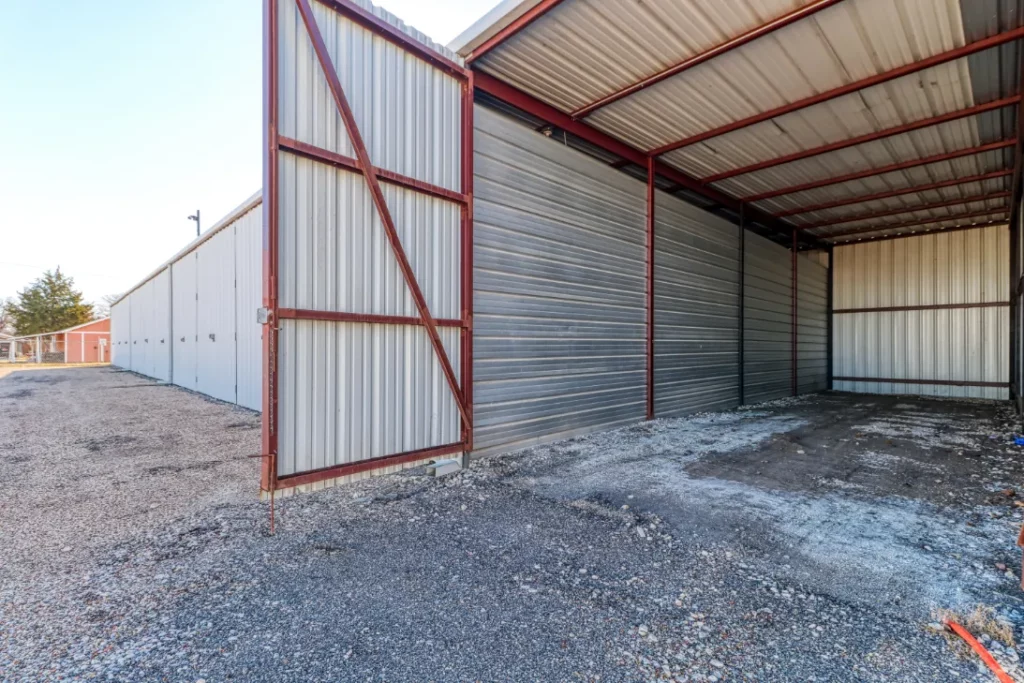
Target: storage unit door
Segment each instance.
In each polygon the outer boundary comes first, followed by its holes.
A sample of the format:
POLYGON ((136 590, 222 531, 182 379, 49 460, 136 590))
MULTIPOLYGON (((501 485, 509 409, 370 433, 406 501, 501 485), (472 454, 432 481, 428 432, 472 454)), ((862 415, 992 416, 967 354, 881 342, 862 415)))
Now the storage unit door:
POLYGON ((133 292, 130 298, 131 308, 131 367, 132 371, 148 376, 149 372, 148 337, 149 309, 149 282, 141 286, 133 292))
POLYGON ((744 359, 745 403, 755 403, 792 395, 792 271, 790 250, 760 236, 748 232, 745 238, 744 359))
POLYGON ((197 319, 198 334, 197 349, 197 391, 224 401, 236 403, 235 342, 235 306, 234 227, 228 227, 215 235, 197 249, 198 314, 197 319))
POLYGON ((239 405, 255 410, 261 410, 262 394, 262 325, 258 323, 257 312, 262 304, 262 205, 258 205, 237 220, 235 224, 235 261, 236 271, 235 306, 237 322, 237 401, 239 405))
POLYGON ((171 274, 169 269, 165 269, 152 280, 151 311, 152 322, 151 327, 150 360, 151 376, 162 381, 171 381, 171 355, 172 351, 171 338, 171 274))
POLYGON ((655 340, 654 378, 655 417, 666 417, 704 410, 719 410, 735 407, 739 400, 739 227, 663 192, 657 190, 655 206, 655 266, 654 270, 655 340))
POLYGON ((111 327, 112 331, 111 352, 111 364, 116 367, 130 370, 131 364, 131 349, 130 340, 131 336, 130 321, 130 294, 128 299, 123 299, 117 304, 111 307, 111 327))
POLYGON ((172 297, 173 341, 173 383, 191 390, 196 390, 197 354, 197 256, 194 251, 171 265, 173 286, 172 297))
POLYGON ((636 421, 646 414, 646 185, 495 112, 477 106, 475 111, 474 218, 474 391, 475 449, 479 452, 494 452, 636 421))

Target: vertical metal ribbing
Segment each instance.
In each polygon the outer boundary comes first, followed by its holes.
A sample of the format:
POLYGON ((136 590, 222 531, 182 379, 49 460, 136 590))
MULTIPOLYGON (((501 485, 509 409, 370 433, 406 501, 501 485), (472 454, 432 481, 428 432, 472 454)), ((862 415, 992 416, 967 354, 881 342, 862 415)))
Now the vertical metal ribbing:
POLYGON ((647 159, 647 269, 646 277, 647 281, 647 344, 646 348, 647 362, 646 371, 647 393, 647 406, 646 415, 648 420, 653 419, 655 414, 654 361, 654 336, 655 332, 654 313, 654 266, 655 250, 654 246, 655 228, 655 160, 652 156, 647 159))

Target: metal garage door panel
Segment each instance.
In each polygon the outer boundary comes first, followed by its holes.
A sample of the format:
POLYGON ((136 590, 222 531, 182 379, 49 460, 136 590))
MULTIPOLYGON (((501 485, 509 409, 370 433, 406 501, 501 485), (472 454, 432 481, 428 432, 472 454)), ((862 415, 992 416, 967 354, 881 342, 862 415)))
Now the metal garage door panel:
POLYGON ((676 416, 701 410, 729 409, 739 403, 739 227, 658 190, 655 209, 655 346, 654 378, 655 416, 660 417, 676 416))
POLYGON ((262 401, 262 334, 263 326, 258 323, 257 312, 262 304, 262 205, 258 205, 235 222, 235 254, 236 276, 235 302, 237 333, 237 401, 239 405, 255 410, 260 410, 262 401))
POLYGON ((475 446, 478 452, 495 452, 642 419, 646 411, 646 185, 488 109, 476 107, 474 178, 474 394, 475 446))
POLYGON ((798 334, 797 338, 798 356, 798 393, 810 393, 828 390, 828 270, 809 256, 802 254, 798 258, 798 334))
POLYGON ((222 230, 197 248, 198 330, 197 353, 197 390, 221 400, 236 402, 235 317, 235 275, 234 226, 222 230))
POLYGON ((173 383, 191 390, 196 390, 197 356, 197 255, 194 251, 172 265, 173 292, 172 297, 174 337, 173 342, 173 383))
POLYGON ((755 403, 792 395, 792 275, 790 250, 763 237, 748 232, 745 237, 744 306, 744 398, 747 403, 755 403))
POLYGON ((149 306, 149 282, 141 286, 133 292, 130 299, 131 337, 131 363, 130 370, 148 376, 149 371, 148 338, 149 306))
POLYGON ((150 376, 165 382, 170 381, 171 369, 171 325, 170 316, 171 310, 170 273, 169 269, 165 269, 151 281, 151 313, 150 366, 150 376))
POLYGON ((111 308, 111 362, 112 366, 130 370, 131 347, 130 342, 131 331, 130 326, 130 298, 122 300, 111 308))

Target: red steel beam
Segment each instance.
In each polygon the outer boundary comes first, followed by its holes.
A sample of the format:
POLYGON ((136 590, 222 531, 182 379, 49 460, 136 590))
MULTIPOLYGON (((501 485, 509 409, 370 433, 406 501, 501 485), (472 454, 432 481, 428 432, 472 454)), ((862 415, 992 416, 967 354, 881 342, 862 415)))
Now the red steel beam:
MULTIPOLYGON (((357 159, 338 154, 282 135, 279 139, 280 149, 287 152, 345 170, 362 174, 363 170, 357 159)), ((467 199, 464 194, 453 191, 375 166, 372 170, 382 181, 427 195, 446 200, 459 203, 465 203, 467 199)))
POLYGON ((791 24, 811 16, 822 10, 837 4, 840 0, 814 0, 808 4, 750 30, 738 36, 729 39, 705 51, 690 57, 674 65, 623 88, 572 112, 571 116, 575 119, 581 119, 602 108, 673 76, 678 75, 710 60, 770 34, 791 24))
POLYGON ((654 386, 654 364, 655 304, 654 300, 655 252, 654 244, 655 226, 656 171, 654 157, 649 157, 647 167, 647 211, 646 222, 647 236, 646 255, 647 259, 646 270, 647 285, 646 300, 647 331, 646 348, 647 363, 646 368, 646 381, 647 385, 646 404, 646 416, 649 421, 655 417, 654 386))
POLYGON ((437 326, 431 314, 400 240, 362 136, 320 32, 308 0, 295 0, 336 105, 341 115, 364 176, 394 255, 415 303, 419 316, 423 321, 430 341, 463 419, 468 424, 472 422, 458 381, 437 331, 437 326))
POLYGON ((798 245, 798 230, 794 229, 792 234, 791 257, 791 392, 793 396, 798 396, 798 245))
POLYGON ((980 229, 993 226, 1006 224, 1006 218, 995 221, 991 221, 983 223, 959 226, 953 226, 944 228, 940 227, 892 235, 883 235, 872 237, 835 242, 833 244, 837 246, 879 241, 886 241, 924 236, 924 235, 941 234, 963 231, 980 229))
POLYGON ((803 214, 885 199, 910 194, 924 192, 976 182, 982 182, 1013 175, 1013 170, 1000 170, 967 177, 955 178, 923 185, 904 188, 855 197, 812 205, 789 210, 775 214, 778 218, 783 218, 803 214))
MULTIPOLYGON (((827 227, 838 224, 887 217, 901 214, 967 204, 995 199, 1007 198, 1012 194, 1008 191, 996 193, 990 193, 967 198, 962 198, 912 207, 905 207, 866 214, 854 215, 817 223, 801 225, 799 229, 804 230, 827 227)), ((995 208, 993 212, 1000 210, 995 208)))
MULTIPOLYGON (((631 163, 644 168, 648 166, 648 157, 645 153, 598 130, 583 122, 573 120, 570 116, 522 91, 485 73, 474 72, 476 88, 502 101, 511 105, 631 163)), ((739 213, 741 202, 733 197, 706 185, 701 181, 662 163, 656 162, 656 173, 685 189, 739 213)), ((748 206, 747 218, 774 229, 781 234, 788 235, 793 226, 778 219, 763 211, 748 206)))
POLYGON ((883 378, 851 377, 833 377, 834 381, 855 382, 882 383, 913 384, 969 387, 979 387, 1006 388, 1010 383, 998 382, 921 379, 883 378))
POLYGON ((381 37, 437 69, 453 77, 463 80, 468 79, 468 69, 447 58, 401 31, 392 25, 350 0, 315 0, 326 7, 346 17, 376 35, 381 37))
POLYGON ((464 451, 466 447, 466 443, 457 443, 408 452, 319 469, 281 477, 278 481, 280 488, 288 488, 306 485, 372 470, 384 467, 430 459, 464 451))
POLYGON ((870 168, 860 171, 821 180, 813 181, 780 189, 748 196, 741 199, 746 202, 757 202, 782 196, 876 176, 898 171, 985 153, 1017 145, 1017 139, 1008 139, 987 144, 935 155, 929 157, 890 164, 882 167, 870 168))
MULTIPOLYGON (((404 325, 414 325, 421 326, 426 325, 422 319, 415 317, 357 313, 326 311, 307 309, 281 308, 278 311, 278 319, 306 320, 357 323, 404 325)), ((438 327, 463 327, 463 321, 458 319, 436 319, 435 322, 438 327)))
POLYGON ((819 234, 818 237, 822 239, 832 239, 838 237, 861 234, 886 230, 903 229, 913 227, 928 225, 938 222, 953 220, 961 221, 987 217, 1001 212, 1005 213, 1008 209, 999 208, 991 210, 982 211, 940 218, 931 218, 923 220, 917 219, 900 223, 846 230, 833 233, 819 234))
POLYGON ((984 308, 1007 307, 1011 305, 1011 301, 998 301, 994 302, 941 304, 925 305, 880 307, 837 309, 833 309, 832 314, 844 314, 888 312, 926 311, 933 310, 951 310, 984 308))
MULTIPOLYGON (((279 219, 278 156, 278 62, 278 0, 264 0, 263 13, 263 153, 263 187, 265 207, 263 213, 262 260, 263 264, 262 305, 267 314, 262 336, 262 352, 263 362, 261 407, 261 490, 271 493, 277 488, 278 419, 278 389, 277 372, 278 332, 277 313, 278 291, 278 241, 279 219)), ((270 531, 274 533, 274 514, 270 514, 270 531)))
POLYGON ((965 57, 1024 37, 1024 26, 1022 26, 957 48, 856 81, 756 114, 744 118, 662 146, 650 151, 651 155, 659 156, 678 149, 695 144, 803 109, 818 104, 871 87, 878 85, 965 57))
POLYGON ((1015 95, 990 102, 905 124, 824 145, 807 150, 801 151, 712 175, 702 179, 706 183, 716 183, 726 179, 839 150, 901 134, 965 118, 1020 103, 1021 95, 1015 95))
POLYGON ((556 7, 561 4, 562 0, 543 0, 493 36, 485 41, 478 47, 474 49, 466 60, 467 66, 478 60, 495 48, 518 33, 556 7))

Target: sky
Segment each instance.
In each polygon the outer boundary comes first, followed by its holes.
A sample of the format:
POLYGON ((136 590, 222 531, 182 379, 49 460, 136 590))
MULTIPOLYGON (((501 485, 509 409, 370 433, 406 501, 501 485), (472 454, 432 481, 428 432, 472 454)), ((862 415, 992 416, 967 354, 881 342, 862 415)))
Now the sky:
MULTIPOLYGON (((204 231, 261 188, 262 6, 261 0, 177 0, 173 2, 65 0, 60 3, 0 2, 0 126, 5 138, 0 157, 0 299, 14 296, 48 269, 61 267, 92 302, 123 292, 150 273, 195 237, 195 224, 186 218, 199 208, 204 231)), ((441 43, 447 43, 497 4, 498 0, 376 0, 382 6, 441 43)))

